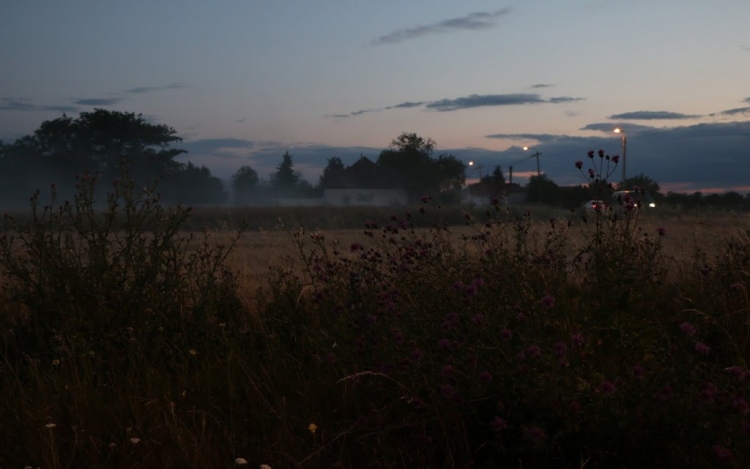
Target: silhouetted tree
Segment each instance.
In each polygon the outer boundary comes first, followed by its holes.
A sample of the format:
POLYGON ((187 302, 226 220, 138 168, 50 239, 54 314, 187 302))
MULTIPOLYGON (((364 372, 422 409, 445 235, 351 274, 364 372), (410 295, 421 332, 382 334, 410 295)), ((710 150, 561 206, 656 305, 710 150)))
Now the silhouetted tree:
POLYGON ((427 195, 439 196, 442 192, 455 191, 462 186, 465 180, 465 169, 463 164, 450 155, 444 155, 436 160, 431 157, 435 143, 432 139, 425 139, 414 133, 403 133, 393 140, 389 148, 381 152, 376 164, 383 170, 383 176, 391 187, 405 189, 410 202, 417 202, 422 196, 427 195))
POLYGON ((620 184, 620 189, 631 190, 640 189, 652 197, 656 197, 660 190, 659 184, 651 178, 642 173, 626 179, 620 184))
POLYGON ((332 157, 327 160, 327 164, 320 177, 318 185, 321 189, 339 189, 344 187, 344 183, 345 167, 341 159, 337 157, 332 157))
POLYGON ((538 176, 531 176, 527 185, 527 196, 529 202, 541 203, 556 206, 560 205, 560 187, 545 174, 542 174, 538 176))
POLYGON ((298 174, 295 173, 293 167, 293 158, 288 151, 282 156, 282 161, 277 168, 276 172, 272 176, 272 187, 277 193, 288 196, 294 193, 300 179, 298 174))
POLYGON ((62 196, 66 196, 66 188, 72 188, 75 176, 88 171, 97 173, 106 180, 117 177, 123 164, 127 164, 129 175, 140 184, 163 178, 160 190, 165 201, 180 201, 194 203, 215 203, 225 197, 223 186, 219 180, 212 177, 208 168, 182 164, 174 159, 187 151, 171 147, 182 140, 173 128, 163 125, 149 123, 140 114, 96 109, 92 112, 82 112, 76 119, 65 114, 59 118, 43 122, 33 134, 19 139, 12 145, 2 144, 0 151, 0 195, 23 194, 27 196, 37 188, 44 189, 55 181, 62 196), (180 184, 185 184, 190 190, 183 190, 180 184))
POLYGON ((235 201, 238 204, 245 204, 258 192, 259 179, 258 174, 254 169, 249 166, 241 166, 232 177, 232 181, 234 193, 235 201))

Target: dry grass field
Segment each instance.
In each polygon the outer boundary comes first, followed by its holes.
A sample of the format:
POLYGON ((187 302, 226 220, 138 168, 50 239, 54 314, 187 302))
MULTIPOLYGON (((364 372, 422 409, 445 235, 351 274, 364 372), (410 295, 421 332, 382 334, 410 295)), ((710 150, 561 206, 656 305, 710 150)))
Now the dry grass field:
MULTIPOLYGON (((695 257, 696 250, 703 250, 709 257, 715 255, 723 240, 732 234, 750 229, 750 216, 746 214, 718 214, 716 215, 651 215, 643 217, 639 220, 639 225, 643 232, 655 237, 658 228, 663 227, 667 233, 663 240, 664 252, 672 263, 673 274, 689 265, 695 257)), ((291 233, 299 228, 287 227, 281 228, 250 230, 244 233, 228 260, 229 265, 238 275, 242 289, 248 294, 257 288, 264 286, 268 276, 270 266, 283 261, 288 257, 297 257, 291 233)), ((365 229, 332 229, 322 231, 330 242, 338 242, 345 251, 352 242, 359 242, 365 245, 369 240, 363 233, 365 229)), ((581 246, 584 241, 585 226, 577 221, 572 221, 568 231, 572 247, 581 246)), ((463 225, 450 226, 449 230, 458 244, 464 236, 470 236, 480 230, 482 225, 478 223, 473 226, 463 225)), ((211 238, 214 243, 225 243, 231 234, 230 230, 218 230, 211 233, 211 238)), ((533 225, 540 238, 550 229, 549 220, 536 220, 533 225)), ((572 217, 561 217, 557 223, 566 223, 572 217)), ((308 234, 318 230, 306 230, 308 234)))

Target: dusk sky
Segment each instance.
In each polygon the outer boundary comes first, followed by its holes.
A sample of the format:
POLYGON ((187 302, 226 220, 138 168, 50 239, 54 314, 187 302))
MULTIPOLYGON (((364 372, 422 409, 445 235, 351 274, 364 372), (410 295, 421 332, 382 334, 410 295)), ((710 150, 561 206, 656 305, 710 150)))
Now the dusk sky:
POLYGON ((512 164, 517 183, 537 168, 520 147, 527 145, 541 152, 541 169, 561 185, 584 182, 574 165, 591 148, 619 155, 621 140, 611 130, 620 125, 627 133, 628 176, 643 172, 658 181, 664 191, 750 190, 750 0, 528 0, 520 1, 392 0, 364 1, 346 0, 102 1, 2 0, 0 19, 0 140, 10 141, 34 131, 45 120, 100 108, 139 113, 151 121, 175 127, 189 153, 183 159, 208 166, 217 177, 229 178, 239 166, 249 165, 267 177, 287 150, 294 156, 295 168, 314 184, 329 157, 337 156, 352 164, 362 153, 372 159, 404 130, 436 140, 436 154, 451 153, 464 161, 475 160, 487 171, 512 164))

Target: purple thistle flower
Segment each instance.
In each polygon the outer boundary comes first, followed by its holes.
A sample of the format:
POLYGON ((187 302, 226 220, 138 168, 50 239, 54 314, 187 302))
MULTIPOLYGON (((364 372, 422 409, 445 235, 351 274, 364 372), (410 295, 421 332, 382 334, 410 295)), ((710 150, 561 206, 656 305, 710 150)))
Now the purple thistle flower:
POLYGON ((501 417, 497 416, 491 421, 490 426, 494 432, 499 432, 508 427, 505 421, 501 417))
POLYGON ((352 252, 356 252, 362 250, 363 248, 362 244, 361 244, 357 242, 353 242, 350 246, 350 251, 352 252))
POLYGON ((699 353, 703 355, 708 355, 710 352, 711 348, 702 342, 699 341, 695 343, 695 350, 699 353))
POLYGON ((442 339, 438 340, 437 344, 440 349, 445 349, 450 348, 451 344, 450 340, 446 338, 440 338, 442 339))
POLYGON ((577 169, 581 169, 583 165, 583 161, 578 160, 577 162, 576 160, 575 166, 577 169))
POLYGON ((642 381, 645 375, 645 371, 643 367, 639 365, 636 365, 632 368, 631 373, 634 379, 639 382, 642 381))
POLYGON ((588 157, 593 159, 594 158, 594 154, 595 154, 594 150, 591 150, 587 152, 587 155, 588 157))
POLYGON ((607 381, 603 381, 600 385, 599 389, 605 394, 610 395, 614 394, 617 389, 613 382, 607 381))
POLYGON ((484 315, 480 313, 478 313, 472 318, 472 322, 477 325, 478 325, 484 322, 484 315))
POLYGON ((455 396, 455 389, 452 385, 448 384, 443 384, 441 387, 441 393, 443 397, 447 398, 451 398, 455 396))
POLYGON ((666 235, 666 229, 663 227, 658 227, 657 230, 658 235, 663 237, 664 236, 666 235))
POLYGON ((696 328, 691 324, 687 322, 683 322, 680 326, 680 328, 686 335, 691 336, 695 335, 696 331, 696 328))
POLYGON ((584 340, 582 334, 578 333, 571 335, 571 342, 576 345, 579 346, 583 345, 584 340))
POLYGON ((554 352, 559 356, 560 356, 564 355, 567 351, 567 346, 564 342, 560 341, 556 342, 553 346, 554 352))
POLYGON ((540 357, 541 355, 541 348, 535 345, 531 345, 526 349, 526 353, 527 352, 529 357, 533 358, 540 357))
POLYGON ((523 429, 526 436, 534 440, 539 441, 546 439, 546 435, 541 428, 536 426, 528 427, 523 429))
POLYGON ((423 354, 421 350, 417 348, 412 351, 411 357, 414 361, 418 362, 423 358, 423 354))
POLYGON ((734 456, 731 450, 719 444, 714 444, 712 449, 717 458, 726 461, 734 461, 734 456))
POLYGON ((618 163, 620 158, 619 155, 614 155, 611 160, 616 164, 618 163))
POLYGON ((541 300, 541 304, 546 308, 550 308, 554 306, 555 304, 555 298, 549 295, 545 295, 541 300))
POLYGON ((513 337, 513 333, 510 329, 504 328, 500 333, 500 338, 505 341, 509 340, 513 337))
POLYGON ((452 376, 455 372, 455 368, 451 365, 446 365, 442 367, 441 372, 441 376, 445 378, 452 376))
POLYGON ((486 383, 491 381, 492 379, 492 375, 488 371, 484 371, 479 374, 479 379, 484 382, 486 383))

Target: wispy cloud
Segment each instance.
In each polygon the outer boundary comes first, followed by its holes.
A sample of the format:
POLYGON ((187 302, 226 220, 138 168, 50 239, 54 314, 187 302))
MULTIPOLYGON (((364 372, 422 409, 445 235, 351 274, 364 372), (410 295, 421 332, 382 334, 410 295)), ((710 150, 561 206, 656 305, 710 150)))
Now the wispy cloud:
POLYGON ((552 84, 548 84, 540 83, 538 84, 531 85, 531 88, 539 89, 540 88, 547 88, 555 86, 552 84))
POLYGON ((570 102, 581 101, 585 99, 586 98, 566 97, 553 97, 548 100, 549 103, 556 104, 570 102))
POLYGON ((580 130, 586 130, 602 132, 606 134, 611 134, 615 128, 620 128, 627 134, 631 134, 642 130, 653 129, 653 127, 629 123, 595 123, 589 124, 581 128, 580 130))
POLYGON ((4 98, 0 98, 0 110, 9 111, 29 111, 36 110, 36 106, 33 105, 28 99, 20 98, 14 98, 6 97, 4 98))
POLYGON ((428 110, 443 112, 482 107, 509 106, 545 103, 558 104, 584 100, 586 98, 570 97, 555 97, 546 99, 535 93, 513 93, 509 94, 501 94, 483 95, 475 94, 451 99, 447 98, 434 101, 408 101, 378 109, 365 109, 344 114, 335 114, 327 115, 328 118, 346 118, 373 112, 379 112, 383 110, 404 109, 423 107, 428 110))
POLYGON ((492 12, 481 12, 471 13, 465 16, 443 20, 435 23, 417 26, 398 30, 388 34, 379 37, 370 43, 374 46, 397 43, 421 37, 427 35, 441 34, 459 31, 464 31, 468 30, 472 31, 492 28, 496 26, 498 18, 511 12, 511 8, 505 8, 492 12))
POLYGON ((112 98, 82 98, 74 99, 73 102, 74 104, 82 106, 108 106, 116 104, 124 100, 123 98, 114 97, 112 98))
POLYGON ((665 111, 635 111, 633 112, 628 112, 609 116, 609 119, 646 120, 660 120, 683 119, 702 117, 698 115, 689 115, 681 113, 665 111))
POLYGON ((0 98, 0 111, 44 111, 67 112, 76 112, 80 109, 76 106, 60 105, 44 105, 40 106, 33 104, 31 100, 22 98, 3 97, 5 98, 0 98))
POLYGON ((736 108, 723 111, 718 114, 723 115, 729 116, 741 114, 746 114, 750 113, 750 107, 739 107, 741 108, 736 108))
POLYGON ((541 103, 546 102, 537 94, 514 93, 516 94, 482 95, 472 95, 465 97, 461 97, 454 99, 443 99, 426 104, 425 108, 441 111, 452 111, 462 109, 492 106, 501 106, 531 104, 541 103))
POLYGON ((424 102, 420 101, 418 102, 404 102, 393 106, 389 106, 384 109, 395 109, 406 108, 404 109, 419 107, 425 104, 424 102))
POLYGON ((137 87, 126 90, 125 89, 125 93, 134 94, 146 93, 155 91, 186 88, 191 85, 183 83, 173 83, 168 85, 158 86, 137 87))

